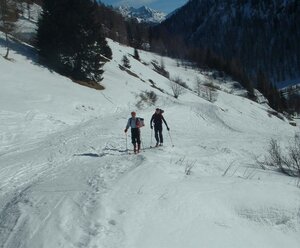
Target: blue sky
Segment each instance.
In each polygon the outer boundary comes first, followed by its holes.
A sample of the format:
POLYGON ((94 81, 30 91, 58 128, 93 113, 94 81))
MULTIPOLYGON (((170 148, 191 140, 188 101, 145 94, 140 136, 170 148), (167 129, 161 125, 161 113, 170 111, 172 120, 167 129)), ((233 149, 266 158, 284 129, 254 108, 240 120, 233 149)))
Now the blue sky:
POLYGON ((158 10, 160 10, 166 13, 169 13, 185 4, 188 0, 101 0, 103 3, 115 6, 124 5, 126 5, 134 7, 139 7, 145 5, 151 8, 158 10))

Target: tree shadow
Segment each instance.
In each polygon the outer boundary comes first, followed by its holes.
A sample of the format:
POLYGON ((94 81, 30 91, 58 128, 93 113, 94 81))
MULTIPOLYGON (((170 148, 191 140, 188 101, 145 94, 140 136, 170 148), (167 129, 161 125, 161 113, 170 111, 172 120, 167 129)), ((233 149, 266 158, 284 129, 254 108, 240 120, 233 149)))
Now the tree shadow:
POLYGON ((23 56, 27 59, 31 61, 35 64, 37 64, 39 65, 38 61, 38 57, 37 50, 33 47, 20 41, 16 41, 9 38, 7 42, 3 36, 0 36, 0 46, 4 47, 4 48, 8 47, 11 51, 13 51, 18 54, 23 56))

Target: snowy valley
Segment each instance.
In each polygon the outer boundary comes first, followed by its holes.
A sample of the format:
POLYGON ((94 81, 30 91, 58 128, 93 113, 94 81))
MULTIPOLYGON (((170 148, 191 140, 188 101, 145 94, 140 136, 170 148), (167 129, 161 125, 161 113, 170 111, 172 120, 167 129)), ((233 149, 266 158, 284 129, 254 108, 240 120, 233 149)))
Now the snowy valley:
MULTIPOLYGON (((210 102, 200 97, 192 90, 187 90, 176 100, 172 95, 169 80, 154 70, 153 63, 163 60, 166 68, 172 78, 179 76, 193 90, 196 76, 203 83, 213 79, 203 72, 178 65, 178 61, 140 50, 141 62, 133 58, 133 49, 108 40, 113 53, 113 59, 105 64, 102 84, 106 90, 99 91, 78 85, 37 63, 34 49, 14 43, 10 61, 0 57, 0 139, 0 247, 7 248, 101 247, 106 248, 192 248, 201 247, 218 248, 223 247, 252 248, 300 247, 300 205, 299 182, 274 170, 264 170, 255 163, 254 156, 265 156, 271 138, 278 139, 284 146, 290 142, 300 129, 270 114, 268 106, 259 104, 242 97, 244 91, 235 89, 231 81, 213 82, 221 87, 214 102, 210 102), (130 138, 123 133, 131 111, 136 111, 138 116, 145 118, 146 126, 142 128, 142 153, 130 156, 126 151, 126 143, 131 150, 130 138), (164 115, 171 129, 169 134, 164 128, 165 145, 161 148, 148 149, 155 142, 148 123, 156 107, 165 109, 164 115), (144 91, 154 91, 159 98, 155 105, 146 104, 139 109, 136 105, 144 91), (131 70, 122 70, 120 66, 124 54, 130 59, 131 70)), ((6 53, 1 33, 0 54, 6 53)))

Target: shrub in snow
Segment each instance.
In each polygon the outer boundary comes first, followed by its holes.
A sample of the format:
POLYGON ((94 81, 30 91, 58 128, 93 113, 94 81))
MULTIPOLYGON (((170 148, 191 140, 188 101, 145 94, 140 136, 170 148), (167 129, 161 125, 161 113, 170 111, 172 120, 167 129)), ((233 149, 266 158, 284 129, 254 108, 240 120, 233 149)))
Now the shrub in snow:
POLYGON ((178 76, 174 78, 173 81, 178 84, 182 86, 183 88, 188 89, 189 89, 188 85, 178 76))
POLYGON ((299 135, 295 135, 294 140, 286 149, 283 149, 277 141, 273 139, 270 142, 268 150, 268 154, 269 155, 265 156, 264 161, 258 161, 259 165, 263 167, 264 169, 267 167, 273 167, 278 168, 281 172, 290 176, 296 177, 300 177, 300 137, 299 135))
POLYGON ((184 87, 177 83, 173 81, 170 81, 170 87, 173 93, 173 95, 177 100, 178 98, 178 97, 184 93, 185 89, 184 87))
POLYGON ((204 91, 203 98, 211 102, 215 102, 217 99, 217 90, 220 90, 221 88, 219 86, 215 85, 211 82, 205 82, 203 85, 205 86, 204 91))
POLYGON ((211 82, 206 81, 203 85, 208 87, 213 90, 221 90, 220 86, 216 85, 211 82))
POLYGON ((196 160, 194 161, 187 161, 185 165, 185 175, 191 175, 192 171, 192 170, 195 166, 197 161, 196 160))
POLYGON ((139 94, 139 98, 140 98, 136 105, 139 109, 143 108, 146 105, 155 105, 156 103, 158 98, 157 95, 154 91, 145 91, 139 94))
POLYGON ((132 68, 131 67, 130 62, 127 56, 125 54, 122 59, 122 63, 123 67, 127 68, 128 69, 132 68))
POLYGON ((184 167, 184 171, 185 175, 191 175, 192 171, 193 168, 195 167, 197 160, 192 161, 186 160, 186 157, 181 157, 174 163, 177 165, 182 166, 184 167))
POLYGON ((167 78, 170 78, 170 74, 167 70, 166 72, 165 65, 163 58, 161 58, 161 61, 160 66, 156 60, 154 60, 150 63, 153 65, 154 69, 154 71, 155 71, 161 75, 167 78))

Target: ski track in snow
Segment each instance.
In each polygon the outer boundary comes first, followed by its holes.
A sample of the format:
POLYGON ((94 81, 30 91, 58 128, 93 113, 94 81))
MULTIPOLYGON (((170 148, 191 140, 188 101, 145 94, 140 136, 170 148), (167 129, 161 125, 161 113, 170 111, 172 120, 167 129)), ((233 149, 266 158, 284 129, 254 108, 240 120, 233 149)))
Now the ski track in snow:
MULTIPOLYGON (((0 243, 7 247, 32 247, 34 239, 40 235, 46 235, 45 231, 49 228, 58 228, 61 234, 58 238, 66 241, 75 247, 88 247, 93 237, 103 232, 101 223, 88 221, 95 210, 101 208, 98 197, 106 191, 108 186, 106 184, 133 167, 139 166, 143 161, 143 155, 133 156, 128 156, 126 152, 118 152, 125 147, 118 145, 125 140, 114 139, 115 134, 106 133, 103 129, 97 127, 99 121, 92 121, 93 124, 83 124, 47 137, 46 141, 30 145, 26 150, 19 153, 6 154, 1 156, 0 160, 10 168, 1 168, 1 196, 11 195, 13 191, 16 196, 2 206, 0 219, 1 227, 0 243), (84 162, 87 158, 93 159, 93 155, 97 155, 98 162, 91 167, 88 163, 86 169, 84 162), (17 156, 22 158, 22 163, 13 164, 19 169, 13 171, 9 160, 15 160, 17 156), (79 218, 77 228, 73 227, 72 218, 79 218), (88 146, 81 141, 87 140, 93 145, 88 146), (118 159, 117 155, 127 155, 122 160, 118 159), (79 236, 74 239, 73 232, 78 232, 79 236), (32 224, 37 226, 30 231, 32 224), (62 216, 61 211, 69 214, 62 216), (35 154, 39 154, 34 161, 35 154), (76 183, 81 181, 83 185, 76 183), (42 210, 47 208, 49 211, 42 210), (24 186, 20 185, 21 181, 24 186), (114 142, 110 142, 113 138, 114 142)), ((56 247, 59 243, 54 243, 52 247, 56 247)))

